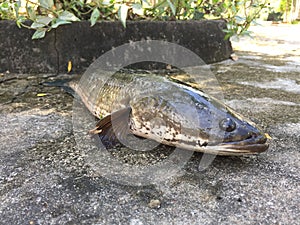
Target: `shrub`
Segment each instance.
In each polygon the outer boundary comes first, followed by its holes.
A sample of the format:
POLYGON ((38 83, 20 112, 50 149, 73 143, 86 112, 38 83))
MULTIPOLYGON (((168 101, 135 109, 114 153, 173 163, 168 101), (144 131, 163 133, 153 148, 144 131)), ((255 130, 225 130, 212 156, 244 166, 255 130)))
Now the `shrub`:
POLYGON ((39 0, 32 2, 35 0, 24 0, 25 6, 25 12, 20 14, 21 5, 21 1, 5 1, 1 3, 0 14, 2 19, 11 19, 13 16, 18 26, 36 30, 32 38, 35 39, 44 37, 47 32, 60 26, 65 24, 69 24, 75 21, 85 20, 89 20, 92 27, 97 21, 108 20, 120 20, 125 28, 127 20, 187 20, 191 19, 195 20, 208 19, 223 19, 227 21, 227 29, 224 30, 227 38, 240 35, 249 35, 248 29, 250 25, 259 15, 262 9, 266 8, 266 2, 260 2, 264 0, 224 0, 220 1, 216 0, 157 0, 156 4, 148 2, 148 0, 39 0), (23 22, 30 19, 31 25, 29 26, 23 22))

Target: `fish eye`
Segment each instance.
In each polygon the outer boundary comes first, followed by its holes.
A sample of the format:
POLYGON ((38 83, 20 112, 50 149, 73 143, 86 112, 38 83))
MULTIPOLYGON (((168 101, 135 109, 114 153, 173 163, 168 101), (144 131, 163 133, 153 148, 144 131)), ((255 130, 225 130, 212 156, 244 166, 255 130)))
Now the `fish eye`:
POLYGON ((230 132, 234 130, 235 130, 236 126, 236 124, 233 120, 229 118, 224 118, 226 119, 221 120, 219 124, 220 129, 222 129, 224 131, 230 132))

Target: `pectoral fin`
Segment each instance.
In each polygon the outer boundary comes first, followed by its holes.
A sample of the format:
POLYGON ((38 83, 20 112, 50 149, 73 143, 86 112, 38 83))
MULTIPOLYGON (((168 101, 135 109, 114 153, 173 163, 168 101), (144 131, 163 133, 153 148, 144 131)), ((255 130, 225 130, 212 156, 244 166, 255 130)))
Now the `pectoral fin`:
POLYGON ((126 140, 127 135, 131 134, 129 127, 129 118, 131 111, 131 109, 132 108, 129 107, 116 111, 100 120, 96 125, 95 129, 89 131, 90 134, 99 135, 101 142, 107 147, 112 147, 116 145, 121 142, 122 144, 122 140, 126 140))

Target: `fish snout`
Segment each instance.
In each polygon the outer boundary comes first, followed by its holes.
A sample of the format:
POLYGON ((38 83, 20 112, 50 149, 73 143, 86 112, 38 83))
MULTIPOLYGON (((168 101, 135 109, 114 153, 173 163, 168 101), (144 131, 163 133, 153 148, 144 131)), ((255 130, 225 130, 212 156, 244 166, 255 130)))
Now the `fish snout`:
POLYGON ((249 136, 246 140, 248 139, 252 141, 253 141, 254 144, 262 144, 266 143, 267 139, 268 139, 266 135, 264 133, 260 132, 256 132, 250 131, 249 133, 248 131, 248 136, 249 136))
POLYGON ((260 153, 265 151, 268 149, 269 145, 267 142, 268 137, 262 132, 256 128, 253 127, 253 129, 247 131, 243 129, 242 133, 243 134, 239 133, 240 134, 235 136, 236 140, 228 140, 223 144, 235 154, 251 154, 260 153))

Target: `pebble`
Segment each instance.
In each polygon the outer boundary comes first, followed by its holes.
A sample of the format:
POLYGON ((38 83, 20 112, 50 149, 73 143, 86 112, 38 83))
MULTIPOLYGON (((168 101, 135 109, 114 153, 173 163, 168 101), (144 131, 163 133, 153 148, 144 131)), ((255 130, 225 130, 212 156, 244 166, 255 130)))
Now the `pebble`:
POLYGON ((149 207, 153 209, 158 209, 161 207, 161 203, 160 200, 156 199, 151 199, 149 203, 148 204, 149 207))

